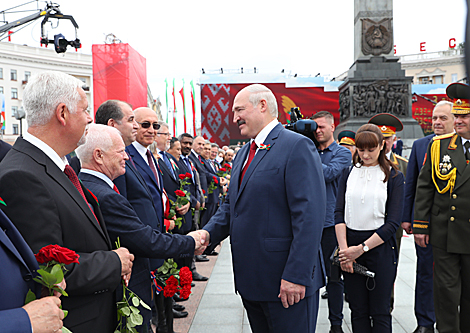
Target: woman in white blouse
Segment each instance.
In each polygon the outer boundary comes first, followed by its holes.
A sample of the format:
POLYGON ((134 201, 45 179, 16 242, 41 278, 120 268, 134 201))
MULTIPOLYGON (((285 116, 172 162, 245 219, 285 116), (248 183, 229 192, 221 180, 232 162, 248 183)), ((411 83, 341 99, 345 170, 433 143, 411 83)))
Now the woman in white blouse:
POLYGON ((349 302, 353 332, 363 333, 374 332, 391 332, 390 299, 397 268, 397 257, 395 233, 401 221, 404 193, 404 175, 386 158, 384 150, 384 139, 380 129, 375 125, 367 124, 360 127, 356 134, 356 151, 353 157, 353 167, 345 169, 339 184, 335 214, 335 227, 339 248, 339 257, 344 274, 345 288, 348 292, 349 302), (353 262, 359 263, 375 273, 375 277, 371 278, 355 273, 353 269, 353 262))

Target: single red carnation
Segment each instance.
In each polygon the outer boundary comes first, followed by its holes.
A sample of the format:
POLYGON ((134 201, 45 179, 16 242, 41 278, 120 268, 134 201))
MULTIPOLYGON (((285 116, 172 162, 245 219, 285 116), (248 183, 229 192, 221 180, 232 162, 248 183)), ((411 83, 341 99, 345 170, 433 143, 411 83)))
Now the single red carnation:
POLYGON ((187 285, 185 285, 181 288, 180 292, 180 296, 182 299, 186 299, 190 296, 191 292, 191 284, 187 285))
POLYGON ((224 167, 227 168, 231 169, 231 167, 227 162, 226 164, 225 162, 224 167))
POLYGON ((204 195, 206 192, 203 188, 202 191, 204 195))
POLYGON ((213 175, 213 180, 215 184, 218 184, 218 181, 216 177, 214 176, 213 175))
POLYGON ((226 172, 227 171, 226 168, 220 168, 219 171, 226 172))
POLYGON ((184 174, 180 174, 179 177, 181 180, 185 179, 186 177, 186 175, 184 174))
POLYGON ((173 285, 177 286, 178 284, 178 280, 174 277, 176 276, 172 275, 165 281, 167 282, 165 282, 167 286, 169 285, 173 285))
POLYGON ((185 266, 181 268, 179 273, 180 279, 180 285, 183 286, 187 285, 188 284, 190 285, 192 281, 192 274, 189 268, 185 266))
POLYGON ((164 287, 164 297, 173 297, 173 296, 177 291, 177 285, 170 284, 166 283, 168 284, 164 287))
POLYGON ((180 197, 184 197, 186 196, 185 192, 180 190, 176 190, 175 193, 176 195, 180 197))
POLYGON ((191 173, 187 173, 186 172, 185 177, 191 179, 192 177, 191 173))
POLYGON ((54 260, 59 263, 62 263, 67 265, 73 263, 79 263, 78 259, 79 255, 76 252, 58 245, 53 245, 51 244, 41 248, 39 252, 35 256, 36 260, 41 264, 50 262, 54 260))

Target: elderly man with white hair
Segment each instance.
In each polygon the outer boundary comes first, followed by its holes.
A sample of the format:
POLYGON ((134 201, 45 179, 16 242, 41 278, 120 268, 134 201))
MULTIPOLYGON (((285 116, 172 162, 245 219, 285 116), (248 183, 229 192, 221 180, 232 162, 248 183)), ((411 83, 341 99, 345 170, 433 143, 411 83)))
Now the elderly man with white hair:
POLYGON ((80 80, 63 73, 50 71, 33 75, 26 86, 23 96, 23 102, 29 127, 23 138, 18 138, 12 149, 2 161, 0 169, 0 196, 6 204, 0 206, 20 232, 33 251, 37 252, 46 245, 55 244, 74 250, 79 254, 79 264, 68 265, 68 271, 65 275, 69 297, 62 298, 63 308, 71 310, 64 320, 64 325, 75 333, 102 332, 111 332, 115 329, 117 320, 114 290, 120 285, 122 276, 127 280, 130 275, 134 256, 125 248, 115 250, 110 240, 97 202, 89 192, 79 181, 76 175, 66 161, 65 156, 85 142, 85 128, 92 120, 88 111, 88 102, 80 80))
MULTIPOLYGON (((93 193, 97 197, 110 237, 113 242, 119 237, 121 245, 130 249, 136 256, 133 274, 129 283, 129 288, 140 297, 149 305, 151 300, 151 283, 149 258, 156 258, 160 259, 192 257, 201 247, 198 234, 192 233, 185 235, 169 234, 163 233, 141 222, 128 200, 120 194, 113 180, 126 172, 125 162, 128 158, 121 134, 116 128, 104 125, 91 124, 88 129, 86 143, 77 149, 77 153, 82 163, 82 167, 79 176, 82 181, 93 193)), ((150 317, 148 321, 144 321, 144 333, 150 317)), ((140 310, 145 313, 144 309, 140 305, 140 310)))

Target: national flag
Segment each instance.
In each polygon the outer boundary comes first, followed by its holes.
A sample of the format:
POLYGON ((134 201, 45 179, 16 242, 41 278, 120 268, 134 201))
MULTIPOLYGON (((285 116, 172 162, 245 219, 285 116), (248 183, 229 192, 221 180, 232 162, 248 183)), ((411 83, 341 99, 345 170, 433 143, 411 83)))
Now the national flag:
POLYGON ((182 98, 183 105, 183 109, 184 127, 184 133, 188 132, 187 131, 186 116, 185 100, 184 95, 184 79, 183 81, 183 87, 179 92, 182 98))
POLYGON ((191 91, 192 108, 193 124, 193 134, 195 137, 196 133, 196 119, 195 102, 195 97, 193 81, 191 79, 191 82, 190 82, 192 90, 191 91))
POLYGON ((173 79, 173 88, 172 92, 174 108, 173 113, 173 135, 177 136, 176 135, 176 112, 177 112, 176 108, 175 91, 175 79, 173 79))

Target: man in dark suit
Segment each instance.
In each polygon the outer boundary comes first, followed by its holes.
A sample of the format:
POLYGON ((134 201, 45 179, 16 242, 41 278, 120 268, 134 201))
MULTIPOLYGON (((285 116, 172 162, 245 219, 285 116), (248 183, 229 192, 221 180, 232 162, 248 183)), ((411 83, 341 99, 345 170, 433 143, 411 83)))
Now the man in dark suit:
POLYGON ((467 285, 470 278, 470 227, 468 209, 470 202, 469 192, 470 186, 470 169, 468 165, 470 161, 470 95, 468 85, 454 83, 447 87, 447 96, 454 100, 452 112, 455 118, 454 125, 456 133, 452 133, 434 137, 427 149, 425 161, 418 178, 412 229, 416 243, 422 247, 426 247, 429 242, 432 246, 434 265, 433 285, 434 291, 434 303, 437 328, 439 332, 470 332, 470 290, 467 285))
MULTIPOLYGON (((200 184, 201 188, 204 192, 207 198, 209 183, 208 185, 207 178, 205 168, 200 155, 202 152, 205 143, 205 139, 201 136, 194 137, 192 144, 192 148, 188 156, 189 159, 199 174, 200 180, 200 184)), ((204 208, 207 201, 206 197, 201 203, 204 208)), ((201 221, 204 210, 201 215, 201 221)))
POLYGON ((2 140, 0 140, 0 162, 2 161, 5 156, 10 150, 12 147, 11 145, 7 143, 2 140))
POLYGON ((23 138, 19 138, 6 158, 0 164, 0 196, 8 205, 0 207, 16 226, 34 253, 47 244, 57 244, 76 251, 80 256, 80 264, 69 265, 66 277, 68 296, 62 300, 64 308, 70 310, 63 324, 76 333, 83 332, 112 332, 116 326, 116 310, 114 290, 120 285, 122 276, 128 281, 131 271, 133 256, 124 248, 113 250, 98 204, 91 194, 78 180, 77 176, 66 163, 65 156, 85 142, 85 127, 92 120, 87 111, 88 103, 85 93, 81 88, 82 82, 68 75, 58 72, 46 72, 33 76, 24 90, 24 103, 29 127, 23 138))
MULTIPOLYGON (((159 259, 192 257, 196 246, 196 250, 200 248, 200 242, 195 243, 196 234, 192 233, 188 236, 165 234, 153 229, 149 226, 142 223, 130 204, 114 187, 113 180, 125 173, 125 162, 128 158, 125 152, 125 146, 119 131, 111 127, 103 125, 90 125, 87 136, 87 143, 77 149, 77 153, 82 163, 82 168, 79 177, 87 187, 95 194, 98 199, 103 216, 107 223, 107 227, 111 240, 115 242, 119 238, 122 246, 126 247, 136 255, 133 268, 133 273, 129 283, 129 288, 150 305, 151 300, 150 287, 151 282, 148 258, 155 258, 159 259)), ((140 307, 141 312, 144 316, 144 327, 150 322, 150 312, 140 307)))
POLYGON ((55 332, 62 327, 63 312, 59 307, 61 303, 60 298, 53 296, 43 298, 24 305, 26 296, 28 290, 33 290, 38 294, 39 290, 38 285, 31 279, 36 276, 38 264, 31 250, 28 245, 15 227, 4 213, 0 210, 0 261, 2 268, 0 271, 0 291, 3 295, 0 299, 0 323, 1 331, 5 333, 28 332, 55 332))
POLYGON ((225 202, 201 232, 212 245, 230 236, 236 292, 240 293, 253 332, 315 332, 318 309, 318 292, 325 282, 322 264, 320 244, 326 209, 325 183, 320 159, 313 141, 304 136, 285 129, 277 120, 278 113, 276 100, 273 93, 265 86, 257 84, 243 88, 237 95, 233 103, 234 122, 238 125, 242 135, 251 138, 251 144, 243 146, 234 161, 229 192, 225 202))
MULTIPOLYGON (((411 220, 413 222, 413 212, 417 182, 419 173, 423 164, 426 152, 429 144, 435 135, 443 135, 453 132, 454 117, 452 113, 452 103, 447 101, 441 101, 434 107, 432 119, 432 127, 434 134, 425 137, 417 140, 413 144, 407 168, 407 180, 405 186, 405 200, 403 216, 402 228, 406 231, 407 234, 412 234, 411 220)), ((432 247, 430 243, 425 247, 421 247, 415 243, 417 262, 415 292, 415 306, 414 308, 418 326, 413 333, 434 333, 435 316, 433 298, 433 262, 432 247)))

